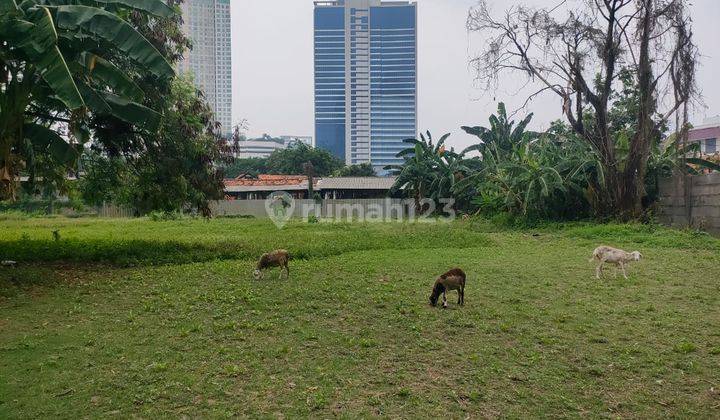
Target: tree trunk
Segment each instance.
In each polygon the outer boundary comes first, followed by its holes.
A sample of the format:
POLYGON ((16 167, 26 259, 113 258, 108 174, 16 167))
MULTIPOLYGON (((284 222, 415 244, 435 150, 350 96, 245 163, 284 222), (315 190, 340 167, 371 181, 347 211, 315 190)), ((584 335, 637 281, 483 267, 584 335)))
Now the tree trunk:
POLYGON ((597 202, 591 204, 594 208, 596 215, 603 217, 608 217, 624 221, 638 219, 642 214, 643 208, 642 203, 642 199, 645 193, 645 169, 637 172, 634 176, 630 176, 625 172, 620 171, 613 167, 604 166, 605 174, 605 185, 599 187, 597 202))
POLYGON ((642 199, 645 193, 644 182, 645 184, 645 169, 640 169, 632 176, 626 172, 623 176, 619 198, 617 209, 617 217, 624 221, 633 220, 640 218, 643 212, 642 199))
POLYGON ((10 135, 0 140, 0 200, 5 199, 12 201, 16 201, 16 193, 17 187, 16 182, 17 178, 16 167, 17 163, 15 158, 12 153, 12 145, 14 140, 10 135))
POLYGON ((652 118, 657 106, 654 94, 655 88, 653 78, 652 63, 650 55, 650 40, 653 30, 653 6, 654 0, 641 0, 642 10, 640 25, 640 48, 638 66, 638 77, 639 105, 637 114, 638 128, 631 143, 627 162, 623 176, 624 180, 624 187, 621 193, 619 204, 620 217, 624 219, 632 219, 639 218, 643 213, 642 200, 645 193, 645 179, 652 140, 657 130, 652 118))

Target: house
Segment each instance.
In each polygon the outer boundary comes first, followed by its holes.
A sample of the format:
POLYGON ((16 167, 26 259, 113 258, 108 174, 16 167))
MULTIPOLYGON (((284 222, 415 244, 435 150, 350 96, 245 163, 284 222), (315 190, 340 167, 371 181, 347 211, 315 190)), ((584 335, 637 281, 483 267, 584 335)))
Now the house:
MULTIPOLYGON (((260 175, 256 178, 252 178, 246 175, 242 175, 236 179, 225 180, 225 195, 228 200, 264 200, 273 193, 281 191, 289 193, 295 199, 308 199, 308 180, 306 176, 300 175, 260 175)), ((338 178, 314 178, 314 191, 324 199, 374 199, 388 197, 396 178, 392 177, 342 177, 338 178)))
POLYGON ((709 119, 706 119, 702 125, 695 127, 689 131, 688 140, 691 142, 696 142, 700 144, 700 150, 703 155, 714 155, 720 153, 720 146, 718 143, 718 139, 720 139, 720 115, 709 119))

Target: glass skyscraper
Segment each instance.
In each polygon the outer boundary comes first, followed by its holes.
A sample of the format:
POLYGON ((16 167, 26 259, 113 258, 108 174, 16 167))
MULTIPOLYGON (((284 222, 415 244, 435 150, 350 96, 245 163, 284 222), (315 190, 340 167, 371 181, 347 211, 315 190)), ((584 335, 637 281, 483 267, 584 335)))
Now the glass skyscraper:
POLYGON ((194 76, 195 84, 204 92, 206 100, 214 111, 216 120, 221 123, 221 129, 224 136, 229 137, 232 131, 232 86, 231 53, 231 27, 230 0, 187 0, 181 4, 184 19, 183 31, 192 40, 193 49, 185 54, 184 58, 178 66, 181 73, 191 72, 194 76))
POLYGON ((415 2, 405 1, 356 0, 315 1, 314 22, 315 52, 315 137, 317 146, 328 150, 349 164, 370 163, 381 173, 384 166, 403 162, 395 155, 407 146, 402 140, 415 137, 417 130, 417 12, 415 2))

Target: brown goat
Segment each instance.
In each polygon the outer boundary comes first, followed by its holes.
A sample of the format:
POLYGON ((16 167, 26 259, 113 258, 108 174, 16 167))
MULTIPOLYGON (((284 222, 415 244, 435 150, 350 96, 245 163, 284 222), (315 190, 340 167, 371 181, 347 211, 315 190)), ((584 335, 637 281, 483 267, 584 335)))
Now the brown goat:
POLYGON ((283 269, 286 274, 286 279, 289 278, 289 268, 288 264, 290 256, 287 250, 276 250, 269 253, 266 253, 261 256, 254 271, 254 276, 257 281, 263 277, 262 270, 274 267, 280 267, 280 274, 279 278, 282 278, 283 269))
POLYGON ((432 306, 436 306, 439 297, 442 293, 443 299, 443 308, 447 308, 448 304, 447 303, 446 292, 452 290, 458 290, 458 305, 464 305, 464 292, 466 280, 466 274, 460 268, 455 268, 447 272, 437 278, 433 287, 431 295, 429 299, 432 306))

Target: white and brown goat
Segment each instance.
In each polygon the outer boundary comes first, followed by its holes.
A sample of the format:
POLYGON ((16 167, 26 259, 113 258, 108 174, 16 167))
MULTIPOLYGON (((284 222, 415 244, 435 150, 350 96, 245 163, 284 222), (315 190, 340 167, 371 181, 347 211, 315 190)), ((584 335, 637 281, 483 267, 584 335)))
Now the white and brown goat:
POLYGON ((640 261, 642 254, 638 251, 628 252, 607 246, 599 246, 594 251, 592 257, 589 262, 597 261, 596 274, 596 278, 600 279, 603 272, 603 267, 605 263, 613 264, 621 269, 625 279, 627 280, 626 265, 632 261, 640 261))
POLYGON ((464 305, 464 295, 466 279, 466 274, 460 268, 454 268, 438 277, 435 282, 429 299, 432 306, 436 306, 441 294, 443 298, 443 308, 447 308, 448 304, 446 294, 448 291, 457 290, 458 294, 458 305, 464 305))
POLYGON ((280 267, 280 273, 279 278, 281 278, 284 270, 286 274, 286 279, 289 278, 289 262, 290 256, 287 250, 281 249, 266 253, 261 256, 257 263, 256 268, 253 273, 256 280, 263 279, 263 270, 274 267, 280 267))

